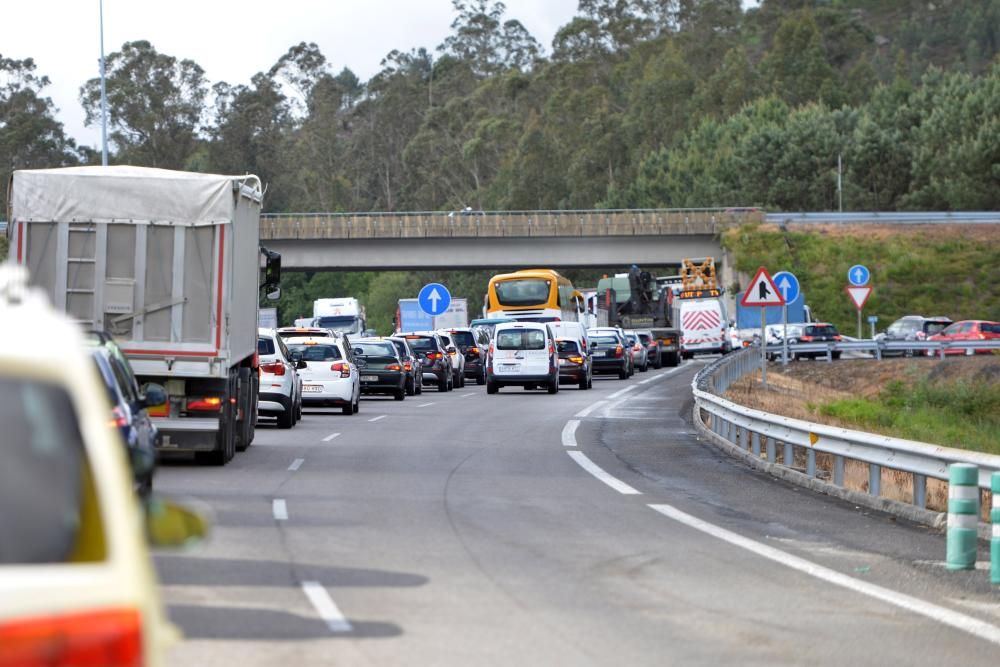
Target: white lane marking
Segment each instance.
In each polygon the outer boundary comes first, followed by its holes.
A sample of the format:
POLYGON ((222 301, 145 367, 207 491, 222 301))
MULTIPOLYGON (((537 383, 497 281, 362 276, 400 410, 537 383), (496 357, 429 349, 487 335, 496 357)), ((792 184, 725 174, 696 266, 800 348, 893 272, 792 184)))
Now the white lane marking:
POLYGON ((301 458, 296 458, 287 469, 289 471, 297 471, 301 467, 305 460, 301 458))
POLYGON ((283 499, 274 499, 273 501, 272 508, 274 519, 280 521, 288 520, 288 514, 286 501, 283 499))
POLYGON ((333 440, 341 435, 340 433, 334 433, 324 438, 323 439, 324 442, 328 442, 333 440))
POLYGON ((475 395, 475 394, 468 393, 461 396, 459 397, 462 398, 462 399, 471 397, 475 395))
POLYGON ((617 398, 622 395, 637 388, 637 385, 631 385, 614 393, 608 396, 609 399, 613 399, 617 398))
POLYGON ((660 376, 654 376, 656 377, 651 377, 645 380, 640 381, 639 383, 640 385, 644 385, 654 381, 660 378, 660 376))
POLYGON ((565 447, 576 447, 577 445, 575 438, 575 432, 580 424, 579 420, 569 420, 564 427, 561 437, 562 443, 565 447))
POLYGON ((572 458, 586 471, 602 482, 606 484, 620 493, 627 495, 641 495, 641 493, 635 489, 609 474, 595 464, 580 451, 567 451, 568 455, 572 458))
POLYGON ((376 422, 380 420, 385 418, 387 415, 382 415, 375 417, 368 420, 370 422, 376 422))
POLYGON ((422 408, 431 406, 435 405, 435 402, 431 402, 423 404, 417 406, 418 408, 422 408))
POLYGON ((588 416, 591 412, 599 408, 605 404, 605 401, 601 400, 594 403, 577 413, 575 416, 581 418, 588 416))
POLYGON ((1000 628, 975 618, 886 588, 853 578, 807 560, 742 536, 687 514, 669 505, 651 504, 650 508, 666 516, 697 530, 811 576, 899 607, 968 633, 1000 646, 1000 628))
POLYGON ((337 606, 327 591, 319 582, 307 581, 301 584, 303 591, 316 610, 318 615, 327 625, 332 632, 337 633, 353 632, 353 627, 337 606))

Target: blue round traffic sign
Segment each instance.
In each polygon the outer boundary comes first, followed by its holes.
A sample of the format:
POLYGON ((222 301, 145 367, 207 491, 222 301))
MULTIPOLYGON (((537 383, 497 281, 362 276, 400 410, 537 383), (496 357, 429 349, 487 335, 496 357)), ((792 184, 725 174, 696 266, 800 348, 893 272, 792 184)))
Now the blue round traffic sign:
POLYGON ((440 315, 447 311, 451 301, 451 297, 450 293, 446 287, 439 283, 429 283, 422 288, 418 295, 418 302, 422 310, 429 315, 434 316, 440 315))
POLYGON ((867 285, 870 279, 870 272, 868 268, 863 265, 853 265, 848 272, 848 279, 850 284, 854 286, 863 286, 867 285))
POLYGON ((775 285, 781 293, 786 305, 793 303, 800 297, 800 285, 795 275, 787 271, 781 271, 773 275, 773 281, 775 285))

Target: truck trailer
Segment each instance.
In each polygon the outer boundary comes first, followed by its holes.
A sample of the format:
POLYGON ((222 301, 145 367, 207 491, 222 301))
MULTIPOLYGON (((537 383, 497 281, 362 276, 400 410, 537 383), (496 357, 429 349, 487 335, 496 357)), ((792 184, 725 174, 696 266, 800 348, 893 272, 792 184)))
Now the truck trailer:
POLYGON ((28 269, 32 284, 44 288, 54 303, 88 329, 109 332, 130 359, 140 383, 155 382, 167 389, 168 402, 149 411, 161 434, 160 449, 172 452, 194 452, 198 460, 221 466, 253 442, 259 378, 256 359, 259 291, 262 286, 272 298, 279 296, 280 256, 259 247, 259 216, 263 192, 257 176, 224 176, 125 166, 16 170, 11 178, 10 217, 11 258, 28 269), (263 286, 260 274, 262 260, 266 264, 263 286))

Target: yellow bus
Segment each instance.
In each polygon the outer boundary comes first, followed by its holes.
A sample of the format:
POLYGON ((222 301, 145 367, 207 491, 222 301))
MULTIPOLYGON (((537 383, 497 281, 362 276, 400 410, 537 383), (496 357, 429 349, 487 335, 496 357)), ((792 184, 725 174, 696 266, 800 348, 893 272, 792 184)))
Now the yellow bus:
POLYGON ((540 322, 563 321, 579 321, 581 313, 584 309, 584 297, 567 278, 550 269, 530 269, 492 276, 484 302, 484 314, 487 319, 506 318, 540 322))

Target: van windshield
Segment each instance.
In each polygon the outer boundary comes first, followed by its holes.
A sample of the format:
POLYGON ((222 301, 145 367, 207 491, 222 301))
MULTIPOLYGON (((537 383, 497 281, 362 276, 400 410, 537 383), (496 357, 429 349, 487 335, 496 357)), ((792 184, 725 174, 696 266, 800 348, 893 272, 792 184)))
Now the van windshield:
POLYGON ((531 329, 524 330, 520 329, 500 331, 497 337, 497 349, 504 350, 541 350, 545 349, 545 333, 539 330, 531 329))

